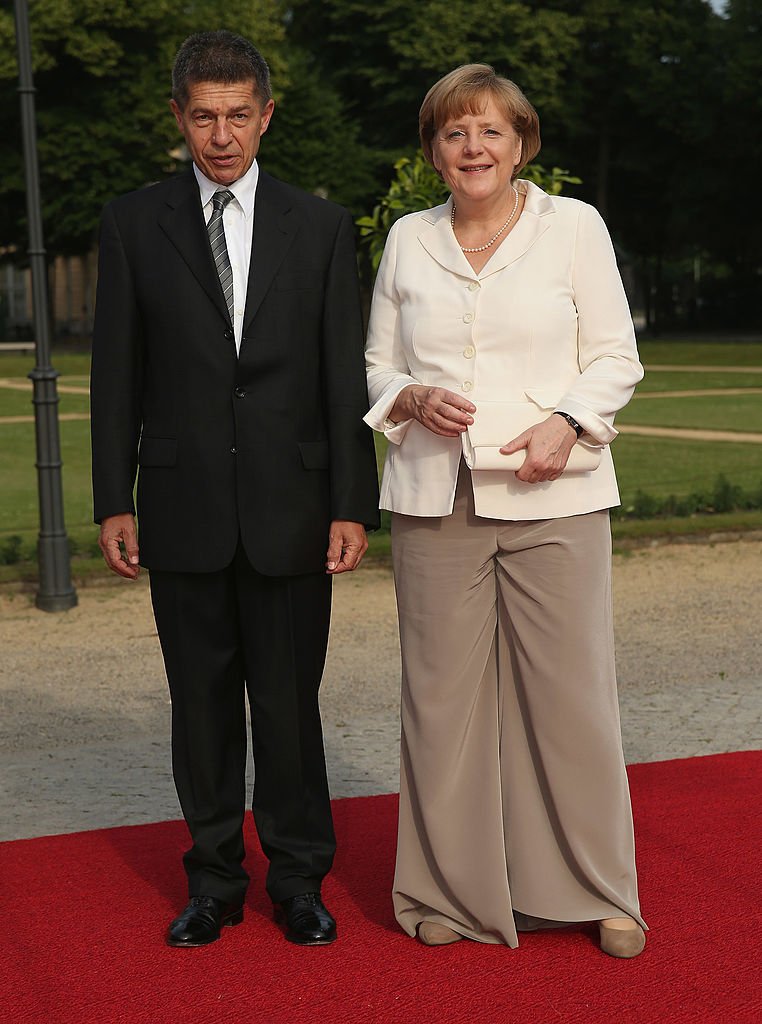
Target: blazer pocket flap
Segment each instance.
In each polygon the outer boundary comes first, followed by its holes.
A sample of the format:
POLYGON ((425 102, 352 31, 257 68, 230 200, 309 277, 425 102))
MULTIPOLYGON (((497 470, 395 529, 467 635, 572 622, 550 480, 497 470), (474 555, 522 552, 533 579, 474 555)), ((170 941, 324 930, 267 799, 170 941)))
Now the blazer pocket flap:
POLYGON ((328 469, 329 463, 329 447, 327 441, 312 441, 310 442, 298 442, 298 444, 304 468, 310 470, 328 469))
POLYGON ((524 392, 527 397, 541 410, 546 410, 550 413, 556 406, 561 396, 556 391, 543 388, 527 388, 524 392))
POLYGON ((170 467, 176 465, 177 440, 173 438, 143 437, 140 442, 138 460, 139 465, 145 467, 170 467))

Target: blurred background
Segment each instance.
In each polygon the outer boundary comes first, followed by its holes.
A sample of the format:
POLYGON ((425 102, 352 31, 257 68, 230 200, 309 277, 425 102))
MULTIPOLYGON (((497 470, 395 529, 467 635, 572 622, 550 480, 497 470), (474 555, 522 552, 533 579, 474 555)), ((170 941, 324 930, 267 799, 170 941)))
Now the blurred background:
MULTIPOLYGON (((594 203, 611 229, 649 374, 619 421, 623 429, 615 450, 623 494, 622 533, 688 531, 762 527, 762 325, 760 290, 762 279, 762 0, 625 0, 372 0, 29 0, 44 228, 49 270, 50 317, 59 382, 66 516, 72 552, 84 559, 93 553, 88 462, 87 392, 100 211, 105 201, 181 170, 187 158, 168 108, 171 61, 181 41, 193 31, 225 27, 251 38, 271 65, 277 109, 258 159, 269 173, 349 207, 358 223, 364 287, 370 293, 374 262, 393 218, 440 201, 441 188, 417 153, 417 111, 428 86, 456 64, 486 61, 519 84, 539 111, 544 146, 530 174, 547 188, 594 203)), ((0 20, 0 574, 33 564, 37 517, 29 371, 35 363, 13 4, 4 0, 0 20)))

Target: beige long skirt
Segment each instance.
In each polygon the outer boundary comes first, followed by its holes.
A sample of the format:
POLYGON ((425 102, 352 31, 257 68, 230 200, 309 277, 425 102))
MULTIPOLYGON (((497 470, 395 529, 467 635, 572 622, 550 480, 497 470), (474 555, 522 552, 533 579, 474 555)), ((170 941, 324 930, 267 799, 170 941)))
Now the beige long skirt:
POLYGON ((631 808, 622 750, 615 675, 611 597, 611 543, 608 511, 552 520, 517 522, 476 518, 469 472, 460 473, 453 515, 430 519, 393 514, 393 558, 403 657, 401 779, 398 849, 393 895, 396 920, 412 936, 423 919, 443 924, 474 940, 517 946, 517 932, 564 922, 582 922, 627 915, 645 926, 639 912, 631 808))

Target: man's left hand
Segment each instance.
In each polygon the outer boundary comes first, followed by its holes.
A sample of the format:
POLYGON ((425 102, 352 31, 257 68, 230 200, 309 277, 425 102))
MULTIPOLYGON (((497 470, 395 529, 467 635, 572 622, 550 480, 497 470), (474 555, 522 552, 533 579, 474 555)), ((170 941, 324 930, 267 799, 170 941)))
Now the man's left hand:
POLYGON ((359 565, 368 546, 365 528, 362 524, 354 522, 334 520, 331 524, 329 534, 329 544, 327 552, 326 567, 327 574, 337 574, 355 569, 359 565))

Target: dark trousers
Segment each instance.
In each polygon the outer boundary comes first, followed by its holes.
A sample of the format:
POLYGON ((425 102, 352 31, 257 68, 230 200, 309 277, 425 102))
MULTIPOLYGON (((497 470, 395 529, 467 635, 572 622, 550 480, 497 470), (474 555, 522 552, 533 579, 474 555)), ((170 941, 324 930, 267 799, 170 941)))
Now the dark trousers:
POLYGON ((211 895, 232 903, 243 901, 247 886, 242 829, 246 801, 245 776, 247 749, 245 692, 250 706, 255 777, 252 809, 262 848, 270 863, 266 884, 271 900, 278 902, 300 893, 319 891, 322 878, 331 868, 335 847, 317 694, 326 655, 331 600, 331 579, 323 574, 269 578, 254 571, 240 545, 232 564, 215 573, 150 572, 152 601, 172 699, 172 753, 175 784, 193 844, 184 857, 190 895, 211 895))

